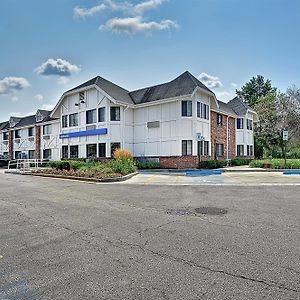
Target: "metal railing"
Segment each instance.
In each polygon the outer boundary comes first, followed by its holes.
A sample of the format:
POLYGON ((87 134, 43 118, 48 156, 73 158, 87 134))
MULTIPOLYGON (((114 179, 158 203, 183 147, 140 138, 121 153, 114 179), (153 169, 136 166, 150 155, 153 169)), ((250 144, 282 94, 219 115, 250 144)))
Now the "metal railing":
POLYGON ((26 171, 34 169, 38 169, 38 168, 42 167, 45 162, 44 160, 38 159, 17 159, 13 160, 10 160, 8 164, 8 170, 14 169, 22 171, 26 171))

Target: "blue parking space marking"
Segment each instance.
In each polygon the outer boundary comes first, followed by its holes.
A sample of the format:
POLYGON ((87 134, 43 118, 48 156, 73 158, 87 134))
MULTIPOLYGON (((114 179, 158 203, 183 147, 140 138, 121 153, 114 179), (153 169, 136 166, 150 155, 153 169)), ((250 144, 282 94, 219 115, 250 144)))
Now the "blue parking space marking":
POLYGON ((300 170, 285 170, 287 171, 283 171, 283 175, 300 175, 300 170))
POLYGON ((186 171, 185 175, 190 177, 195 176, 205 176, 218 175, 222 175, 223 173, 223 171, 219 170, 198 170, 196 171, 186 171))

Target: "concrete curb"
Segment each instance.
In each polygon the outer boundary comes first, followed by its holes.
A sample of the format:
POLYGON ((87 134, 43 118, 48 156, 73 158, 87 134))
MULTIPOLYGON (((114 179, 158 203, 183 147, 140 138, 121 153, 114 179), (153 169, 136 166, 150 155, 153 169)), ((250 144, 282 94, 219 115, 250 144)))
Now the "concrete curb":
POLYGON ((123 176, 119 177, 115 177, 100 179, 95 178, 79 177, 69 176, 52 174, 48 174, 29 172, 25 172, 27 173, 20 173, 18 174, 25 175, 36 176, 50 178, 66 179, 73 180, 90 182, 107 183, 112 182, 110 183, 117 182, 122 182, 127 180, 133 177, 138 174, 137 172, 123 176))

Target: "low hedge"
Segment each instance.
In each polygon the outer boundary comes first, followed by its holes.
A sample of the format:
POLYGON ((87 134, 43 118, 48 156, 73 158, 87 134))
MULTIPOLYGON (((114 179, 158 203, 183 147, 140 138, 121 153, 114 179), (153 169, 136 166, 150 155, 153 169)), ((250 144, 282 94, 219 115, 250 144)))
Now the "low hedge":
POLYGON ((156 161, 137 161, 136 164, 138 169, 159 169, 160 167, 160 163, 156 161))
POLYGON ((249 165, 252 160, 252 159, 241 158, 237 158, 232 160, 231 161, 231 165, 234 166, 238 166, 249 165))
POLYGON ((285 164, 285 160, 283 159, 274 159, 270 160, 254 160, 249 163, 250 167, 255 168, 262 168, 281 169, 300 169, 300 159, 287 159, 286 166, 285 164))
POLYGON ((214 169, 221 168, 227 166, 227 161, 221 160, 206 160, 208 161, 204 161, 200 162, 200 167, 203 168, 210 169, 214 169))

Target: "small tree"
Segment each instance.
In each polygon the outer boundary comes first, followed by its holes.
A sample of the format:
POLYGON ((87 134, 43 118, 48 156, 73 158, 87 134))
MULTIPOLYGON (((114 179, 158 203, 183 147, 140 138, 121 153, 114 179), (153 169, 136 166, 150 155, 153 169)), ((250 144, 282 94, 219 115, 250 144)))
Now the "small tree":
POLYGON ((261 75, 256 75, 258 76, 254 77, 241 88, 241 90, 236 90, 236 94, 246 102, 246 103, 252 107, 254 107, 259 99, 262 97, 266 96, 269 94, 275 94, 277 89, 274 86, 273 88, 271 82, 269 79, 265 80, 265 78, 261 75))

